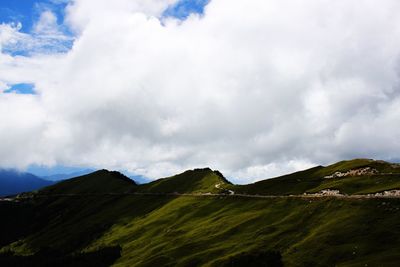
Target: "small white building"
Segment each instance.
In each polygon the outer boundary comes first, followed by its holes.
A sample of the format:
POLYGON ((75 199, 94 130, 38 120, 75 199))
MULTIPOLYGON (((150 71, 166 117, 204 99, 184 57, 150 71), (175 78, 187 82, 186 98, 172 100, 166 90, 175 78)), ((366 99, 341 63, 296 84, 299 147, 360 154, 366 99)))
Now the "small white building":
POLYGON ((338 190, 324 189, 326 190, 321 190, 320 193, 321 195, 332 196, 340 195, 340 191, 338 190))

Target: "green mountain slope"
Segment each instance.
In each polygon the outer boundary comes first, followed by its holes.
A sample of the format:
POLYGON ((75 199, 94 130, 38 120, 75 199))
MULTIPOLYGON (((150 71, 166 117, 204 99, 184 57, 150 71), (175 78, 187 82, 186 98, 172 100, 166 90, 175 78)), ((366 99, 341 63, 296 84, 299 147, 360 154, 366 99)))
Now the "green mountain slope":
POLYGON ((139 192, 166 193, 172 193, 176 192, 181 193, 187 193, 212 192, 214 193, 222 191, 217 187, 230 184, 230 182, 224 178, 222 174, 217 171, 213 171, 209 168, 189 170, 177 175, 170 177, 157 180, 150 183, 141 185, 137 188, 139 192))
MULTIPOLYGON (((249 191, 254 185, 240 186, 232 185, 217 172, 206 169, 198 169, 143 185, 136 185, 113 172, 101 171, 52 186, 33 194, 33 198, 22 198, 17 201, 0 201, 0 266, 30 261, 45 266, 107 266, 111 264, 118 266, 283 266, 355 266, 398 266, 400 241, 400 198, 383 199, 319 198, 255 198, 225 194, 223 188, 233 188, 238 191, 242 189, 249 191), (160 194, 163 192, 196 193, 192 195, 182 195, 160 194), (223 193, 218 195, 197 195, 209 191, 223 193)), ((344 190, 355 188, 365 191, 394 187, 397 167, 388 163, 363 160, 343 162, 326 167, 320 167, 258 183, 264 186, 260 192, 271 192, 276 195, 316 190, 325 184, 331 187, 334 180, 347 181, 338 185, 344 190), (333 178, 323 178, 338 171, 342 172, 371 166, 382 173, 333 178)))
POLYGON ((321 166, 271 179, 260 181, 249 185, 231 186, 230 188, 238 193, 269 195, 284 195, 310 193, 315 193, 325 189, 335 189, 346 194, 363 194, 381 192, 387 190, 396 189, 400 188, 400 165, 386 162, 366 159, 354 159, 356 160, 342 161, 326 167, 321 166), (340 177, 328 177, 333 175, 337 172, 347 175, 340 177), (364 169, 365 173, 360 174, 364 169))
POLYGON ((122 244, 123 256, 116 262, 116 266, 223 266, 229 259, 242 254, 253 254, 271 251, 278 251, 282 254, 284 263, 288 266, 333 266, 337 265, 348 266, 355 264, 359 266, 369 263, 373 266, 395 266, 400 259, 397 249, 400 244, 400 230, 397 223, 400 218, 398 209, 400 204, 396 199, 384 203, 371 200, 360 202, 355 201, 331 200, 309 201, 289 199, 271 200, 255 200, 222 198, 213 198, 202 200, 180 197, 171 201, 144 217, 132 216, 128 223, 115 225, 101 237, 88 246, 88 251, 111 245, 122 244))

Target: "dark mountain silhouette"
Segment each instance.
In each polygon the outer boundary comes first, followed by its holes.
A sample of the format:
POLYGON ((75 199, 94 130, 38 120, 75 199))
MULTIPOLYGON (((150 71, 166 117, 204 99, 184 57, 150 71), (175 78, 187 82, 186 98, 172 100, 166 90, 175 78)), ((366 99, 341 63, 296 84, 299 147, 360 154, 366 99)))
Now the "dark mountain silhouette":
POLYGON ((40 191, 40 193, 45 194, 88 194, 93 193, 97 194, 110 193, 123 193, 132 191, 137 185, 134 181, 129 178, 121 173, 116 171, 110 171, 103 169, 104 170, 99 170, 89 174, 85 175, 62 181, 52 186, 47 187, 40 191))
POLYGON ((96 170, 90 169, 87 169, 83 170, 70 173, 59 173, 46 176, 40 176, 40 178, 51 181, 57 181, 64 180, 89 174, 95 171, 96 170))

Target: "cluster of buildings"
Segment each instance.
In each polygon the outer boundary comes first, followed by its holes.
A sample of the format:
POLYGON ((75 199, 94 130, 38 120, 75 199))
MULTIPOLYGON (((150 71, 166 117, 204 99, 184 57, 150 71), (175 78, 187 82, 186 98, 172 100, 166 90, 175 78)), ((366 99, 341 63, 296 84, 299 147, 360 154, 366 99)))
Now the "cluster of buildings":
POLYGON ((389 190, 387 191, 386 191, 378 193, 372 194, 368 194, 369 196, 386 197, 400 197, 400 190, 389 190))

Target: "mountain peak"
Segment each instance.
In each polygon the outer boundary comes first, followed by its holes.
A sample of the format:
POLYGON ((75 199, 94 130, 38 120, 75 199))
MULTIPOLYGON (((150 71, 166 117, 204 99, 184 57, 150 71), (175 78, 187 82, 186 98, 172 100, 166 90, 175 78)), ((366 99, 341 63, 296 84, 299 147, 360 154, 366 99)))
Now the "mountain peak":
POLYGON ((358 159, 347 160, 341 161, 331 165, 324 167, 324 172, 327 175, 332 174, 335 172, 343 172, 365 168, 369 168, 377 173, 400 173, 400 164, 396 163, 391 163, 386 161, 362 158, 356 158, 358 159))
POLYGON ((206 167, 207 168, 197 168, 192 170, 188 170, 182 173, 169 177, 157 180, 149 183, 142 186, 140 190, 145 192, 164 193, 170 193, 177 192, 181 193, 208 192, 214 192, 219 191, 217 184, 232 184, 218 171, 214 171, 210 168, 206 167))
POLYGON ((399 189, 399 184, 397 178, 400 174, 400 164, 387 162, 382 160, 377 160, 361 158, 341 161, 327 166, 320 166, 270 179, 262 180, 252 184, 245 185, 236 189, 237 192, 254 194, 275 195, 299 195, 305 193, 316 193, 322 190, 337 190, 345 194, 366 194, 382 192, 386 190, 399 189))
MULTIPOLYGON (((136 182, 125 175, 118 171, 110 171, 106 169, 103 169, 96 171, 91 174, 94 174, 110 176, 110 178, 113 178, 121 180, 127 182, 136 184, 136 182)), ((88 175, 83 175, 85 176, 81 176, 81 177, 85 177, 88 175)))
POLYGON ((132 189, 138 185, 132 180, 121 173, 117 171, 111 171, 104 169, 85 175, 81 176, 60 182, 53 186, 41 190, 41 193, 62 194, 94 193, 122 193, 131 191, 132 189))

